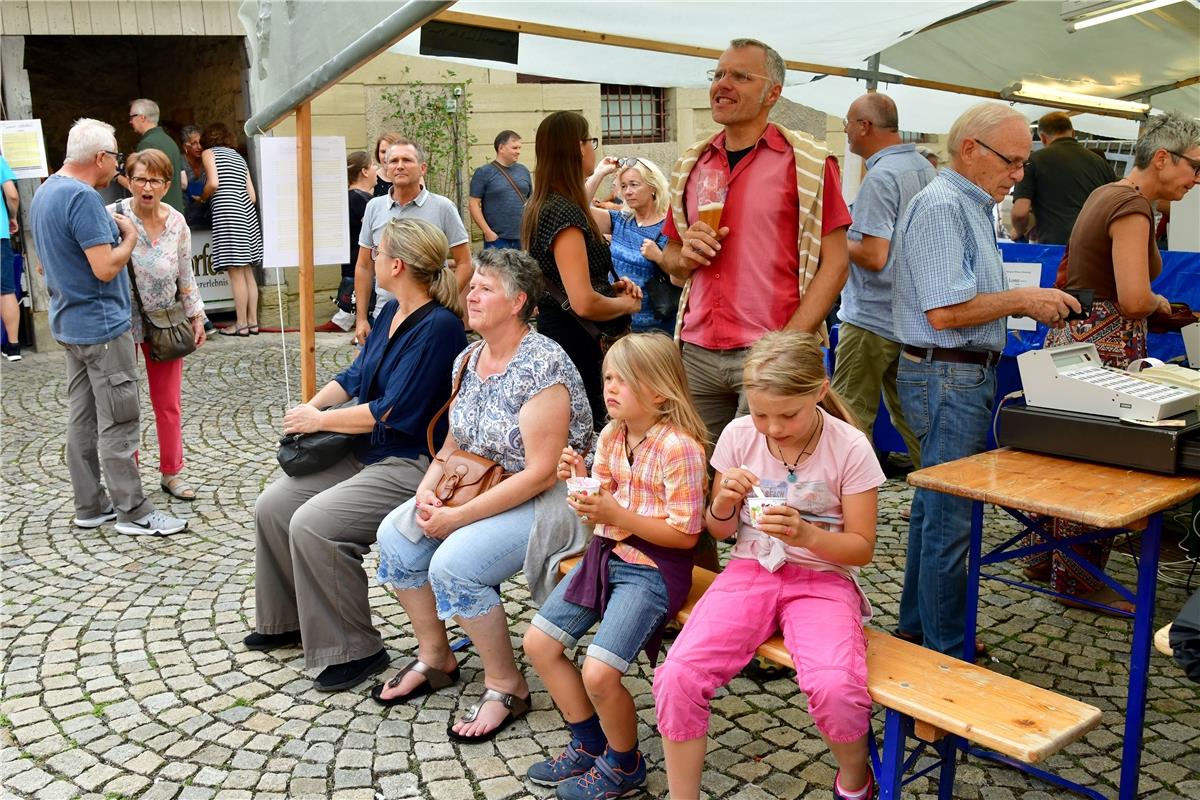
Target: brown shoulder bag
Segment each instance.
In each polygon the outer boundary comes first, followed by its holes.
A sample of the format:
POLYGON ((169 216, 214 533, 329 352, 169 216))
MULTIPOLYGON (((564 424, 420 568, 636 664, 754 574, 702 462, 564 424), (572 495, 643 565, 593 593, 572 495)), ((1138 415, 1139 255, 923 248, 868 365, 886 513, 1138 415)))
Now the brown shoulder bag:
POLYGON ((500 464, 457 447, 434 451, 433 432, 438 421, 447 411, 459 391, 464 375, 474 351, 483 344, 466 350, 450 397, 440 410, 433 416, 427 429, 427 443, 429 451, 442 466, 443 473, 433 491, 436 496, 445 506, 454 507, 461 506, 495 486, 510 476, 500 464))

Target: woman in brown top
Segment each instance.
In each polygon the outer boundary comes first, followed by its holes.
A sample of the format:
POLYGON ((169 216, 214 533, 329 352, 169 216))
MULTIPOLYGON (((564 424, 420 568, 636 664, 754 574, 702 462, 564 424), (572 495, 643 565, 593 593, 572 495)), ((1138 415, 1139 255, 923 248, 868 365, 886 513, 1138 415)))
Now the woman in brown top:
MULTIPOLYGON (((1090 316, 1049 332, 1044 346, 1053 347, 1085 342, 1095 345, 1104 364, 1123 369, 1133 361, 1147 356, 1147 317, 1157 311, 1170 312, 1170 302, 1152 291, 1151 283, 1161 272, 1162 260, 1154 234, 1154 204, 1160 201, 1179 201, 1200 179, 1200 123, 1174 112, 1154 120, 1145 135, 1136 143, 1134 169, 1124 178, 1096 189, 1083 205, 1070 235, 1067 289, 1092 289, 1094 301, 1090 316)), ((1051 562, 1046 557, 1026 568, 1027 577, 1050 578, 1054 591, 1129 612, 1133 607, 1069 557, 1056 551, 1051 562)), ((1073 551, 1102 568, 1106 562, 1111 540, 1075 546, 1073 551)), ((1053 520, 1053 533, 1058 539, 1082 532, 1086 527, 1060 520, 1053 520)), ((1065 605, 1078 606, 1074 600, 1059 598, 1065 605)))

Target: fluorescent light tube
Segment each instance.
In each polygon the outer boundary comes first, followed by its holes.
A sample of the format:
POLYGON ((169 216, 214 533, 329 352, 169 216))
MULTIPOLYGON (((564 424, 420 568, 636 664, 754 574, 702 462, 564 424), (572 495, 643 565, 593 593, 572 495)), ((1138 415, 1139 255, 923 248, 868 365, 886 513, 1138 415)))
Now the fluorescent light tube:
POLYGON ((1181 0, 1148 0, 1148 1, 1124 8, 1108 12, 1074 22, 1067 27, 1070 33, 1119 19, 1174 4, 1181 0))
POLYGON ((1029 99, 1074 106, 1080 106, 1136 114, 1146 114, 1151 107, 1145 103, 1096 96, 1073 92, 1055 87, 1022 82, 1018 82, 1002 90, 1001 95, 1006 99, 1029 99))

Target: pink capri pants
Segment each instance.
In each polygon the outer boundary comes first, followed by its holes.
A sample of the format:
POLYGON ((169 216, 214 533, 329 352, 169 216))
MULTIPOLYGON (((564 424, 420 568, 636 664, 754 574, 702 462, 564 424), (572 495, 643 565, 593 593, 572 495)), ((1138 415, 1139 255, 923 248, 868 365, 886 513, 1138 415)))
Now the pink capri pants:
POLYGON ((726 685, 752 658, 756 648, 781 629, 788 650, 796 665, 798 686, 808 697, 809 712, 821 733, 832 742, 852 742, 868 733, 872 703, 866 687, 866 648, 858 591, 853 582, 841 575, 789 564, 772 574, 751 559, 733 559, 704 594, 654 676, 653 687, 659 732, 670 741, 684 741, 707 736, 710 712, 709 704, 717 688, 726 685))

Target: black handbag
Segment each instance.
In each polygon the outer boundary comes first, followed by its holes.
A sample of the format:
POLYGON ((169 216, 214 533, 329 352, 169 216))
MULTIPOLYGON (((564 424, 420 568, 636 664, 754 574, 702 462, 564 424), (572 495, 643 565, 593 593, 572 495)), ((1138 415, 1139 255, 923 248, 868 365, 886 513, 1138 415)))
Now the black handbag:
POLYGON ((667 320, 673 318, 677 313, 682 294, 682 288, 673 284, 668 275, 655 264, 655 273, 647 280, 644 289, 655 318, 661 320, 667 320))
POLYGON ((298 477, 321 471, 342 460, 352 448, 359 435, 355 434, 322 431, 308 434, 288 434, 280 439, 277 459, 284 473, 292 477, 298 477))
MULTIPOLYGON (((143 340, 147 345, 151 359, 160 362, 181 358, 196 350, 195 335, 192 324, 187 315, 177 289, 175 302, 167 308, 148 312, 141 301, 132 259, 127 264, 128 275, 136 309, 143 321, 143 340)), ((124 211, 126 216, 131 214, 126 204, 124 211)))
MULTIPOLYGON (((295 477, 311 474, 328 468, 346 456, 363 434, 354 434, 326 431, 305 434, 286 434, 280 439, 277 460, 285 474, 295 477)), ((381 366, 394 342, 399 341, 402 335, 431 313, 436 305, 435 301, 431 301, 409 314, 392 335, 380 358, 381 366)), ((354 397, 345 402, 329 408, 347 408, 359 405, 354 397)))

